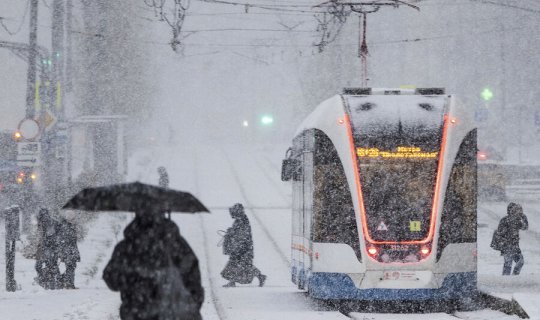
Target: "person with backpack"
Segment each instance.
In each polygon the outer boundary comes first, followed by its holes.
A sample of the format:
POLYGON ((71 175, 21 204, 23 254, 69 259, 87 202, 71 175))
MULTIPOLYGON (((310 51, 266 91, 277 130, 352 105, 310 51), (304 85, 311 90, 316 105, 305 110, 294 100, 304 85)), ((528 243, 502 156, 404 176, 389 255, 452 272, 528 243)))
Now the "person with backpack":
POLYGON ((103 279, 111 290, 120 291, 122 303, 120 310, 120 317, 124 320, 201 320, 200 309, 204 300, 204 291, 201 282, 198 260, 191 248, 181 235, 175 223, 165 217, 163 213, 151 209, 136 211, 136 218, 124 229, 124 239, 117 244, 110 260, 103 273, 103 279))
POLYGON ((494 232, 491 244, 492 248, 501 252, 501 254, 504 258, 503 275, 519 275, 524 263, 524 258, 519 245, 519 230, 528 230, 528 220, 521 205, 511 202, 507 208, 507 215, 500 220, 497 230, 494 232), (515 261, 515 265, 512 272, 512 266, 515 261))
POLYGON ((64 218, 62 221, 58 222, 57 226, 58 230, 57 234, 58 238, 57 242, 58 246, 58 257, 65 266, 65 272, 60 275, 60 287, 67 289, 76 289, 75 284, 75 271, 77 263, 81 261, 77 243, 77 230, 75 225, 64 218))
POLYGON ((229 210, 231 216, 234 220, 233 226, 229 228, 224 236, 223 243, 223 249, 225 254, 230 256, 229 260, 221 274, 223 278, 230 281, 223 287, 235 287, 237 282, 241 284, 250 284, 256 276, 258 278, 260 288, 264 285, 267 276, 262 274, 260 270, 253 265, 254 251, 250 224, 245 212, 242 204, 238 203, 232 206, 229 210))

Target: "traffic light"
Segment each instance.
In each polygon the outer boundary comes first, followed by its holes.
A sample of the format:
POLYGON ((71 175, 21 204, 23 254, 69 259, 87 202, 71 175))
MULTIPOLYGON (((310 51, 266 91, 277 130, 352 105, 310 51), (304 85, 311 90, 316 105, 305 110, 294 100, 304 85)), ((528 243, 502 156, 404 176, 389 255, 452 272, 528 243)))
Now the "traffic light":
POLYGON ((263 115, 261 118, 261 124, 267 126, 272 125, 274 120, 272 116, 270 115, 263 115))
POLYGON ((491 100, 493 97, 493 92, 488 88, 484 88, 482 92, 481 93, 482 98, 486 101, 486 102, 491 100))

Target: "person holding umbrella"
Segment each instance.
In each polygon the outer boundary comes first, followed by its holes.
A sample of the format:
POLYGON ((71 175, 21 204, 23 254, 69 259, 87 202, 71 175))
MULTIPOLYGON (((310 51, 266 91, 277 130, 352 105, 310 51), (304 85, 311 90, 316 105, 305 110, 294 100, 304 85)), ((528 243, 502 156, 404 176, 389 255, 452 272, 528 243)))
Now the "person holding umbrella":
POLYGON ((105 187, 84 189, 65 205, 63 209, 80 209, 100 211, 135 211, 135 219, 124 229, 124 239, 117 244, 110 260, 103 272, 103 279, 111 290, 120 291, 122 303, 119 316, 124 320, 160 320, 201 319, 200 309, 204 300, 204 291, 201 282, 198 260, 190 246, 181 235, 175 223, 165 217, 165 212, 189 212, 208 211, 198 200, 188 193, 143 184, 136 182, 105 187))

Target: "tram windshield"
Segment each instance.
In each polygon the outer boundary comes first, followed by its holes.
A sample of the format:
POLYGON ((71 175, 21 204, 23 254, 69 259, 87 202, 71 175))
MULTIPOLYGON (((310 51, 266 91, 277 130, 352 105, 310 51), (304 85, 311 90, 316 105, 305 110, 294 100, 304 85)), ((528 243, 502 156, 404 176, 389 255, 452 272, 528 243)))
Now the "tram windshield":
POLYGON ((430 100, 425 103, 432 103, 429 114, 425 115, 426 108, 419 108, 419 104, 425 102, 414 100, 418 97, 411 97, 403 103, 394 97, 382 97, 388 99, 381 102, 358 101, 357 106, 368 103, 373 107, 383 109, 371 114, 367 108, 355 108, 351 105, 351 122, 366 216, 368 231, 374 241, 412 241, 425 239, 429 232, 430 222, 441 141, 443 122, 443 102, 430 100), (390 113, 384 117, 373 116, 380 112, 390 113), (383 107, 391 103, 391 109, 383 107))

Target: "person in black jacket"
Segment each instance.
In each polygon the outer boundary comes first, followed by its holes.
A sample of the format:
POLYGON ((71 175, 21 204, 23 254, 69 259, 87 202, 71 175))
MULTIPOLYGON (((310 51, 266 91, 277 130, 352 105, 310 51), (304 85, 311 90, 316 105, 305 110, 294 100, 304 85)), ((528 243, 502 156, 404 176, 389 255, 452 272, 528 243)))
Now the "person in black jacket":
POLYGON ((503 217, 499 223, 496 233, 498 234, 495 246, 500 249, 502 255, 504 256, 503 275, 517 275, 519 274, 524 263, 524 258, 519 245, 519 230, 528 230, 528 221, 526 216, 525 216, 521 205, 514 203, 510 203, 507 208, 507 216, 503 217), (515 261, 515 265, 512 272, 512 265, 515 261))
POLYGON ((191 248, 181 235, 175 223, 165 218, 163 213, 151 211, 136 212, 136 217, 124 230, 124 239, 116 245, 112 256, 103 273, 103 279, 111 290, 120 291, 122 303, 120 310, 121 320, 179 320, 184 319, 197 320, 201 319, 200 311, 204 298, 204 291, 201 282, 198 260, 191 248))
POLYGON ((243 205, 239 203, 232 206, 229 210, 231 216, 234 220, 233 226, 227 230, 223 240, 224 253, 229 255, 230 259, 221 273, 222 277, 230 281, 223 287, 232 287, 236 286, 236 282, 243 284, 251 283, 256 276, 259 281, 259 286, 263 287, 267 276, 262 274, 260 270, 253 265, 254 251, 250 224, 248 219, 245 214, 243 205))
POLYGON ((46 289, 59 289, 59 284, 60 272, 58 264, 57 231, 57 224, 50 215, 48 209, 42 207, 37 214, 37 244, 35 269, 37 273, 36 282, 46 289))
POLYGON ((77 244, 77 231, 75 225, 65 220, 58 223, 58 238, 57 242, 58 248, 58 257, 65 265, 65 270, 64 274, 60 275, 60 286, 66 289, 76 289, 74 282, 75 280, 75 271, 77 262, 80 262, 80 255, 77 244))
POLYGON ((161 166, 156 170, 158 170, 159 178, 158 185, 163 188, 168 188, 169 184, 169 177, 165 167, 161 166))

